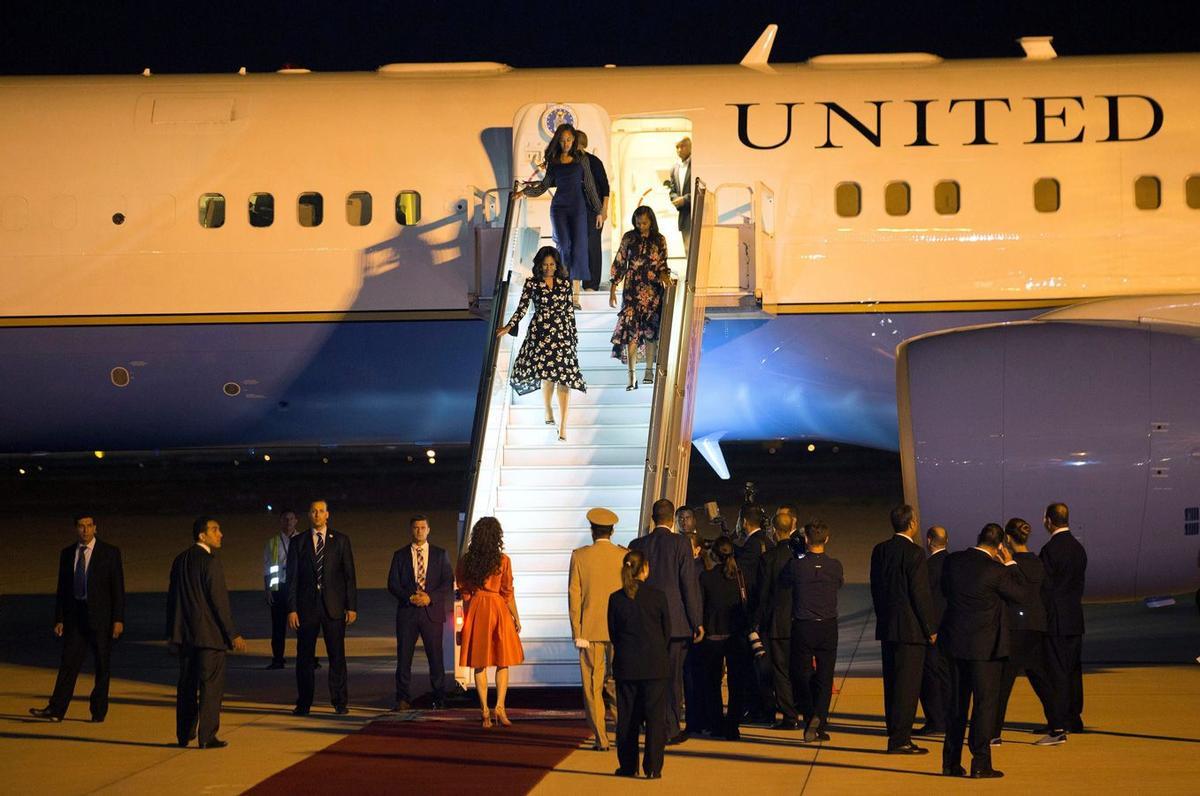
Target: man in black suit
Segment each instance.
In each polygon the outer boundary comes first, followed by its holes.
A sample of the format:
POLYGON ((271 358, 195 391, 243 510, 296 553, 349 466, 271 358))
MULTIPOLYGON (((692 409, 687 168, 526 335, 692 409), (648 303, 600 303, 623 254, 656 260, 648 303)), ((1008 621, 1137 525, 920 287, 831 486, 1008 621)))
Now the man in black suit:
POLYGON ((433 709, 445 707, 445 665, 443 653, 443 631, 452 602, 454 575, 445 549, 428 544, 429 524, 425 515, 415 515, 410 520, 412 543, 395 551, 388 576, 388 590, 398 600, 396 620, 397 655, 395 710, 408 710, 412 708, 410 690, 412 662, 417 638, 421 639, 429 666, 433 709))
POLYGON ((242 653, 246 647, 244 640, 234 629, 223 568, 216 552, 221 547, 223 535, 218 522, 208 517, 199 517, 193 524, 193 545, 175 558, 171 569, 168 594, 166 633, 171 649, 179 655, 180 671, 177 687, 177 744, 185 748, 192 738, 198 738, 200 749, 225 747, 229 743, 217 737, 225 676, 225 656, 228 648, 242 653))
POLYGON ((792 505, 779 506, 773 524, 777 544, 763 555, 759 564, 757 609, 753 623, 764 638, 771 674, 776 707, 783 717, 771 728, 781 730, 794 730, 799 728, 797 707, 793 696, 790 673, 790 655, 792 612, 792 584, 781 581, 781 574, 793 558, 804 551, 804 533, 797 529, 798 513, 792 505))
POLYGON ((30 708, 31 715, 57 722, 62 720, 72 698, 79 672, 88 651, 92 652, 94 664, 94 684, 90 699, 91 721, 104 722, 108 707, 111 650, 114 642, 123 634, 125 595, 121 554, 118 548, 96 538, 96 524, 91 513, 74 517, 78 541, 61 551, 56 592, 54 633, 64 641, 56 683, 47 708, 30 708))
POLYGON ((576 134, 580 152, 588 155, 586 162, 592 173, 597 195, 601 202, 601 207, 596 209, 594 217, 589 217, 588 232, 588 249, 589 279, 583 281, 581 288, 589 290, 599 290, 603 275, 602 232, 608 216, 611 192, 606 170, 600 158, 592 152, 587 152, 588 138, 584 131, 577 129, 576 134))
POLYGON ((698 581, 690 543, 683 535, 673 532, 675 506, 669 499, 660 499, 653 504, 651 517, 656 526, 649 534, 633 540, 629 549, 640 551, 649 563, 649 577, 647 583, 665 594, 670 617, 671 636, 669 645, 670 681, 667 694, 666 729, 668 746, 687 740, 683 730, 683 666, 689 642, 698 643, 703 640, 702 608, 698 581))
MULTIPOLYGON (((758 609, 757 603, 759 594, 757 581, 763 556, 775 546, 775 540, 770 532, 766 530, 766 513, 760 505, 746 503, 739 512, 746 537, 742 544, 735 549, 735 559, 745 582, 748 616, 755 616, 758 609)), ((742 679, 744 688, 742 702, 745 706, 749 723, 772 725, 775 721, 775 703, 771 665, 765 654, 760 656, 753 656, 749 645, 740 645, 735 653, 742 656, 742 670, 752 675, 742 679)))
POLYGON ((357 596, 355 567, 349 538, 328 528, 329 511, 326 500, 317 500, 310 503, 309 517, 312 529, 307 533, 298 535, 288 550, 288 584, 289 625, 298 635, 297 668, 298 697, 294 715, 309 715, 314 693, 314 670, 316 641, 319 634, 323 635, 329 661, 328 679, 331 702, 337 714, 349 713, 345 643, 346 628, 357 620, 357 596))
POLYGON ((1046 585, 1043 591, 1047 616, 1047 631, 1045 639, 1045 658, 1050 690, 1054 693, 1055 716, 1049 721, 1048 733, 1054 735, 1067 731, 1079 733, 1084 729, 1082 718, 1083 696, 1081 651, 1084 622, 1082 604, 1088 555, 1081 544, 1071 533, 1068 526, 1068 506, 1063 503, 1053 503, 1046 508, 1044 525, 1050 537, 1043 545, 1039 554, 1046 571, 1046 585))
POLYGON ((871 555, 870 578, 872 599, 877 622, 875 638, 881 642, 886 726, 888 735, 888 752, 895 754, 925 754, 928 750, 912 743, 911 737, 922 676, 926 646, 936 642, 937 636, 925 556, 918 541, 919 527, 915 512, 910 506, 902 505, 892 510, 890 517, 894 533, 890 539, 875 546, 871 555))
POLYGON ((1010 627, 1005 602, 1020 602, 1023 577, 1003 544, 1004 530, 998 525, 990 522, 981 530, 975 547, 949 555, 941 583, 948 605, 939 632, 939 641, 951 660, 953 699, 943 750, 943 775, 966 776, 960 761, 969 712, 970 725, 969 747, 972 755, 971 778, 996 778, 1004 775, 991 766, 991 740, 998 735, 996 724, 1003 665, 1010 649, 1010 627))
POLYGON ((671 202, 678 212, 678 229, 682 234, 685 258, 690 248, 692 178, 690 162, 692 143, 690 137, 685 137, 676 143, 676 150, 679 160, 673 167, 668 185, 671 202))
MULTIPOLYGON (((936 644, 926 645, 920 697, 926 724, 914 734, 921 736, 943 734, 948 724, 947 707, 950 702, 951 679, 948 659, 940 646, 936 644)), ((948 533, 944 527, 932 526, 926 531, 927 565, 933 609, 932 619, 935 632, 940 625, 946 606, 946 600, 941 588, 942 571, 947 555, 948 533)))

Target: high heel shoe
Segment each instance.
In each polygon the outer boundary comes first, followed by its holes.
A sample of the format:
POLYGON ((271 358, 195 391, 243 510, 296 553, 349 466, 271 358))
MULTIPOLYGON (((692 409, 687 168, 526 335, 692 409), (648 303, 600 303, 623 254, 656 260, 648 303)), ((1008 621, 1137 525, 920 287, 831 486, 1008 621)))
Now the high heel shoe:
POLYGON ((646 373, 643 379, 643 383, 648 384, 653 384, 654 380, 653 373, 646 373))
POLYGON ((491 728, 493 725, 491 719, 490 712, 486 709, 482 709, 482 728, 491 728))
POLYGON ((637 380, 636 375, 631 374, 626 389, 626 391, 634 390, 638 388, 638 384, 637 380))
POLYGON ((556 421, 553 415, 553 411, 547 411, 545 417, 545 421, 544 421, 546 425, 555 425, 556 421))
POLYGON ((502 726, 507 727, 512 726, 512 722, 508 718, 505 711, 502 707, 497 706, 495 709, 496 721, 502 726))

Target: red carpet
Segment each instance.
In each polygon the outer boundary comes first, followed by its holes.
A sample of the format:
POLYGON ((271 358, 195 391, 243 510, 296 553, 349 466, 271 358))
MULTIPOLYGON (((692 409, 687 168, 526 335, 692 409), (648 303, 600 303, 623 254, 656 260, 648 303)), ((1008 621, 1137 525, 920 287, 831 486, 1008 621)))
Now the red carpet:
POLYGON ((398 715, 411 720, 379 720, 248 790, 252 794, 292 794, 314 792, 314 788, 356 795, 412 792, 424 795, 451 794, 458 796, 483 790, 497 794, 526 793, 591 735, 580 713, 509 708, 508 714, 514 726, 481 729, 479 711, 462 709, 398 715))

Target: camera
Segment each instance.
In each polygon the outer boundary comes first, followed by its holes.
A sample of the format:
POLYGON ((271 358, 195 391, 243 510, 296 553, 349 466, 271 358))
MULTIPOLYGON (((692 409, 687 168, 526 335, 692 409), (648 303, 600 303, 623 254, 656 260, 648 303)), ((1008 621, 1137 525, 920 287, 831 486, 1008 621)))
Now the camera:
POLYGON ((765 646, 758 632, 756 631, 751 631, 748 635, 748 639, 751 652, 754 658, 762 658, 766 653, 765 646))

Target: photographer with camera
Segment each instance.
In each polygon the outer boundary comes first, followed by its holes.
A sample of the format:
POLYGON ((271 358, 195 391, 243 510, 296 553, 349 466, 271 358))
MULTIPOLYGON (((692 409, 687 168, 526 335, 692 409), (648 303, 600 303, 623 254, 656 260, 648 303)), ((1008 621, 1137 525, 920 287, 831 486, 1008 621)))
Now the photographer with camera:
POLYGON ((743 711, 742 702, 747 679, 751 676, 748 634, 749 630, 746 583, 736 561, 733 542, 723 535, 714 542, 713 550, 719 564, 714 569, 704 572, 700 579, 706 634, 700 651, 703 668, 702 702, 708 733, 731 740, 740 740, 739 726, 743 711), (721 681, 725 667, 728 671, 729 706, 724 720, 722 716, 721 681))
POLYGON ((799 712, 804 718, 804 738, 806 742, 829 739, 826 728, 831 697, 838 642, 838 591, 845 584, 842 563, 824 553, 831 533, 824 522, 814 522, 806 527, 807 553, 790 561, 781 576, 782 583, 791 585, 793 599, 791 641, 791 656, 792 688, 799 712))
MULTIPOLYGON (((766 514, 762 507, 754 501, 755 495, 753 483, 746 483, 746 501, 743 505, 740 514, 740 524, 745 534, 745 539, 735 553, 737 565, 745 580, 749 599, 748 608, 751 616, 757 615, 758 607, 758 577, 763 556, 775 547, 775 541, 770 532, 765 529, 767 522, 766 514)), ((748 723, 771 725, 775 722, 775 700, 769 663, 765 657, 765 649, 755 633, 758 646, 748 663, 751 675, 744 683, 745 691, 743 702, 749 714, 748 723)))
POLYGON ((775 707, 783 717, 771 727, 778 730, 794 730, 798 728, 798 715, 791 686, 790 660, 792 606, 792 587, 782 582, 781 576, 784 569, 792 559, 805 553, 804 532, 798 529, 798 509, 788 504, 779 506, 773 523, 777 545, 762 556, 758 578, 758 598, 753 624, 764 638, 774 691, 775 707))

